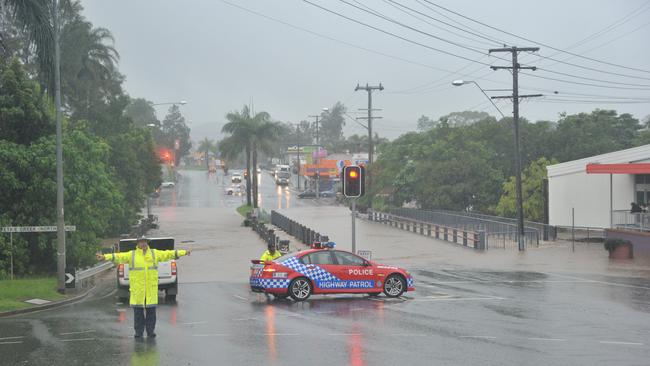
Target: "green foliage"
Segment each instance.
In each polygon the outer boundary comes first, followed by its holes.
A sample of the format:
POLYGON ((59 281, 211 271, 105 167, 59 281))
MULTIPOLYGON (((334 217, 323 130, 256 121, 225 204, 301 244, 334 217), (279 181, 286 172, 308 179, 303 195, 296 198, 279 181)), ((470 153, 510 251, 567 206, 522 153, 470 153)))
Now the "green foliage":
POLYGON ((149 127, 160 128, 160 121, 157 119, 155 110, 152 102, 142 98, 137 98, 135 99, 131 99, 130 104, 125 108, 124 114, 131 119, 136 127, 144 128, 149 127))
POLYGON ((211 140, 206 137, 205 139, 200 142, 198 149, 197 147, 197 152, 201 152, 204 153, 204 157, 207 170, 208 168, 209 170, 209 153, 212 152, 217 151, 217 145, 211 140))
MULTIPOLYGON (((557 160, 549 160, 543 157, 532 163, 522 171, 522 192, 524 217, 528 220, 542 222, 544 218, 543 180, 547 177, 546 166, 556 164, 557 160)), ((503 193, 495 210, 496 215, 511 217, 516 217, 516 183, 514 175, 508 181, 503 184, 503 193)))
POLYGON ((29 80, 24 69, 17 59, 0 60, 0 128, 2 139, 20 144, 28 144, 43 136, 54 133, 52 106, 40 91, 40 87, 36 82, 29 80))
POLYGON ((320 145, 327 147, 326 148, 334 150, 343 138, 343 128, 345 125, 345 118, 344 114, 347 112, 347 108, 342 103, 338 102, 327 111, 322 112, 321 117, 319 122, 320 124, 318 132, 320 145))

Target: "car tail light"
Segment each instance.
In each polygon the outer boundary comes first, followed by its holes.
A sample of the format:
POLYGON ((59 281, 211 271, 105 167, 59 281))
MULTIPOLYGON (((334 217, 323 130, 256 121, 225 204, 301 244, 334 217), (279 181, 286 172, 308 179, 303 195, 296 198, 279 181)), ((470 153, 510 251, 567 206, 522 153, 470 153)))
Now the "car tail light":
POLYGON ((171 262, 171 274, 172 276, 177 274, 177 266, 176 262, 171 262))
POLYGON ((118 269, 118 276, 119 278, 123 278, 124 276, 124 264, 119 264, 118 269))

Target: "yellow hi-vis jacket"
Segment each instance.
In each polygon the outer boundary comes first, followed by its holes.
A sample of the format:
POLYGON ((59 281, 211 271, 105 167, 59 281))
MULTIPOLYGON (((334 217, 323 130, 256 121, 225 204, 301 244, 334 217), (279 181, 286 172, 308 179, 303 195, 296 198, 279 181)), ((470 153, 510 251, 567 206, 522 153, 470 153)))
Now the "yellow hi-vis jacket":
POLYGON ((152 307, 158 305, 158 272, 157 267, 159 262, 164 262, 181 257, 186 255, 186 250, 165 250, 147 249, 145 253, 142 249, 137 248, 128 252, 108 254, 104 255, 105 260, 110 260, 117 264, 129 264, 130 300, 131 307, 152 307))
POLYGON ((275 254, 271 254, 269 250, 266 250, 262 255, 260 259, 261 262, 270 261, 271 261, 282 256, 282 254, 278 251, 277 250, 273 253, 275 254))

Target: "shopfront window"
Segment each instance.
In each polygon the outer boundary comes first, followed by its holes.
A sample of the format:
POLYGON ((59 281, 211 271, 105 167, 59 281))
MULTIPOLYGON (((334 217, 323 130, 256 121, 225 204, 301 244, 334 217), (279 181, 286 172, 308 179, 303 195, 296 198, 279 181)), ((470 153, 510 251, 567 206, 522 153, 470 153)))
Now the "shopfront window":
POLYGON ((639 174, 635 176, 635 182, 636 202, 640 204, 642 203, 645 204, 650 202, 650 174, 639 174))

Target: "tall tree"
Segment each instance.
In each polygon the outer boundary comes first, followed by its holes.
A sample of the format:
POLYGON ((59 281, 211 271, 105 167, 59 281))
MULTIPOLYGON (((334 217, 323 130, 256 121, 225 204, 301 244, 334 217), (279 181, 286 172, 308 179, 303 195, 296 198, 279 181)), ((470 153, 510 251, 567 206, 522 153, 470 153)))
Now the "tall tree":
POLYGON ((334 148, 339 145, 343 138, 343 128, 345 125, 345 118, 344 114, 347 112, 347 108, 340 102, 338 102, 327 111, 324 111, 321 115, 320 125, 318 133, 319 133, 319 140, 320 144, 328 148, 334 148))
POLYGON ((175 151, 175 165, 179 165, 180 159, 188 154, 191 148, 190 129, 186 124, 185 118, 182 115, 178 106, 174 103, 170 108, 162 123, 162 139, 161 144, 175 151), (178 141, 178 146, 176 146, 176 141, 178 141))
POLYGON ((160 128, 160 122, 157 118, 153 103, 143 98, 137 98, 135 99, 131 99, 129 104, 125 109, 124 113, 127 117, 131 118, 135 126, 140 128, 151 127, 160 128))

